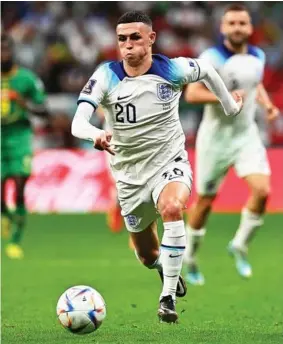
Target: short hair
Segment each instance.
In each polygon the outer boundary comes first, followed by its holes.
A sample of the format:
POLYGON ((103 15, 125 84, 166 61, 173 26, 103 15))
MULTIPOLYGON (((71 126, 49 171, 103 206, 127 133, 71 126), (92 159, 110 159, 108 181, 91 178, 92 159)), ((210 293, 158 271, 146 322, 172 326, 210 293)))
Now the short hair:
POLYGON ((131 11, 124 13, 118 20, 117 25, 121 24, 137 22, 141 22, 147 25, 152 27, 152 21, 148 15, 141 11, 131 11))
POLYGON ((236 2, 235 4, 231 4, 225 8, 224 13, 225 15, 228 12, 232 11, 239 12, 245 12, 249 13, 249 9, 243 4, 238 3, 238 5, 236 2))

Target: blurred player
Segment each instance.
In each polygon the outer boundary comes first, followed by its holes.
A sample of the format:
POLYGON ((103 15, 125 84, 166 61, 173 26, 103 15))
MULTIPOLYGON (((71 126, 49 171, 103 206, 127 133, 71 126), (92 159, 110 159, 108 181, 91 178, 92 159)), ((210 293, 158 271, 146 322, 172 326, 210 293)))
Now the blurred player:
POLYGON ((163 281, 163 288, 160 296, 158 314, 161 321, 175 322, 178 317, 175 308, 175 297, 186 295, 186 286, 180 275, 186 241, 186 235, 182 212, 190 195, 192 175, 184 145, 185 139, 179 119, 178 109, 179 99, 184 85, 203 79, 219 98, 228 117, 238 114, 242 105, 242 98, 235 93, 236 102, 227 90, 217 72, 208 63, 183 57, 171 59, 161 55, 152 55, 152 46, 155 41, 156 33, 152 31, 152 22, 148 16, 137 10, 124 14, 119 20, 116 30, 120 52, 123 60, 119 62, 108 62, 98 67, 80 94, 77 111, 72 124, 72 132, 76 137, 93 141, 95 148, 106 151, 113 155, 111 159, 111 166, 117 187, 119 200, 126 226, 133 241, 138 259, 150 269, 157 269, 163 281), (106 132, 90 125, 89 120, 93 112, 99 104, 103 106, 106 120, 113 133, 106 132), (161 246, 159 246, 156 221, 160 215, 163 222, 164 228, 161 246))
POLYGON ((13 259, 19 259, 23 257, 23 248, 20 246, 26 219, 26 209, 24 199, 24 189, 29 176, 31 172, 32 146, 32 131, 29 119, 29 112, 41 116, 46 116, 47 112, 44 106, 45 96, 43 89, 42 82, 30 71, 20 67, 14 62, 13 53, 13 43, 10 37, 3 33, 1 36, 1 190, 1 222, 3 234, 7 234, 11 224, 12 230, 10 242, 6 248, 6 254, 13 259), (4 192, 6 180, 10 178, 14 180, 16 187, 16 206, 15 210, 12 214, 6 206, 4 192), (32 104, 28 103, 29 100, 32 104))
POLYGON ((235 168, 237 175, 245 180, 250 190, 250 196, 242 211, 241 221, 233 240, 229 243, 228 250, 235 259, 236 267, 239 274, 244 277, 250 277, 252 273, 251 267, 247 260, 247 244, 258 227, 263 224, 263 215, 270 190, 270 170, 265 149, 261 141, 255 121, 256 101, 257 96, 266 109, 268 121, 276 118, 279 110, 273 106, 261 82, 264 70, 265 56, 263 50, 248 44, 248 39, 253 32, 250 15, 244 6, 233 4, 226 10, 221 22, 221 32, 224 37, 224 43, 211 48, 202 53, 200 58, 213 65, 220 75, 230 91, 240 89, 244 90, 245 102, 241 115, 235 118, 225 116, 217 98, 200 82, 190 85, 186 91, 186 100, 191 103, 205 103, 204 116, 198 132, 196 146, 196 184, 198 196, 197 200, 190 212, 187 231, 188 242, 184 260, 188 268, 187 281, 195 285, 200 285, 204 284, 204 278, 198 268, 196 261, 196 252, 206 231, 204 227, 221 182, 231 166, 235 168))

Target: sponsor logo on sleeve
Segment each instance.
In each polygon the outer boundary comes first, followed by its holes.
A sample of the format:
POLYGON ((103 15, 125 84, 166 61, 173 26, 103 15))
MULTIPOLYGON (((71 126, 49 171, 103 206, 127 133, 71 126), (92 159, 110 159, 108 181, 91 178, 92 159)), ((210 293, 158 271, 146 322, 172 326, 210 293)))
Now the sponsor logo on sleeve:
POLYGON ((93 88, 96 83, 96 80, 95 79, 92 79, 88 80, 88 81, 84 87, 82 91, 82 93, 89 95, 92 93, 93 88))

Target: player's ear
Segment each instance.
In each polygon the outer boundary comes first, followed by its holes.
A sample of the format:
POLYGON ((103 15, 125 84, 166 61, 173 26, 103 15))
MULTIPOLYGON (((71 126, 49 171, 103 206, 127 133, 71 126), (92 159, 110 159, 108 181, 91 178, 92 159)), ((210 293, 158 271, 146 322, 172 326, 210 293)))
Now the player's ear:
POLYGON ((152 31, 149 35, 149 44, 151 47, 154 43, 156 39, 156 32, 152 31))

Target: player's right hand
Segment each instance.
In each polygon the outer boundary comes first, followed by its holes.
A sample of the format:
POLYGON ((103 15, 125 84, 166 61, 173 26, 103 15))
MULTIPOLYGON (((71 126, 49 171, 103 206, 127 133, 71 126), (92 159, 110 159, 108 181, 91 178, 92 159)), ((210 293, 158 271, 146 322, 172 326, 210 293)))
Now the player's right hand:
POLYGON ((231 94, 233 98, 238 105, 239 107, 239 112, 237 113, 240 113, 243 107, 245 95, 245 91, 243 90, 236 90, 232 92, 231 93, 231 94))
POLYGON ((101 130, 99 134, 94 141, 94 148, 102 151, 105 150, 111 154, 111 155, 115 155, 114 151, 113 150, 111 147, 110 143, 112 136, 112 134, 106 131, 102 130, 101 130))

